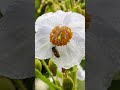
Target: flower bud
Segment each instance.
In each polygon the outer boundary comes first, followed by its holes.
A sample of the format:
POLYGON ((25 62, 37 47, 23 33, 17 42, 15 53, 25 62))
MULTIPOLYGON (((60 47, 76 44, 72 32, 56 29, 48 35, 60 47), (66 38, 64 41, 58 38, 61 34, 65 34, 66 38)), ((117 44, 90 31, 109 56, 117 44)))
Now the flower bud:
POLYGON ((63 78, 63 89, 66 90, 72 90, 73 88, 73 80, 69 77, 65 77, 67 78, 63 78))
POLYGON ((15 88, 13 84, 10 79, 4 77, 0 77, 0 90, 15 90, 15 88))
POLYGON ((42 65, 40 61, 41 60, 35 59, 35 68, 39 70, 40 72, 42 69, 42 65))
POLYGON ((56 65, 52 60, 51 58, 49 61, 48 67, 49 66, 50 71, 52 72, 53 76, 56 76, 57 72, 57 66, 56 65))
POLYGON ((55 79, 56 85, 61 86, 60 83, 60 82, 57 78, 56 81, 55 79))

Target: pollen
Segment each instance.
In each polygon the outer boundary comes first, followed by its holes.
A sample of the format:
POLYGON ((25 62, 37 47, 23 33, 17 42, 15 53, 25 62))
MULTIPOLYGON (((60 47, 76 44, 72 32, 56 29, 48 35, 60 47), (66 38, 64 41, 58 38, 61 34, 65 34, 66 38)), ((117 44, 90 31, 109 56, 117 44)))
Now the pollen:
POLYGON ((62 46, 67 45, 67 44, 70 40, 71 39, 73 34, 70 28, 66 26, 61 26, 63 27, 57 26, 51 31, 50 36, 50 41, 53 45, 58 46, 62 46))

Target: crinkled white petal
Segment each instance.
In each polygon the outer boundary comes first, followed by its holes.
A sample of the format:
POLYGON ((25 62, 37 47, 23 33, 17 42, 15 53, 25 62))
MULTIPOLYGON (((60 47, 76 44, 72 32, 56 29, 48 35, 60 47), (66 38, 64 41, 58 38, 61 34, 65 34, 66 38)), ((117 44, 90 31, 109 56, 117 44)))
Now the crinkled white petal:
POLYGON ((55 14, 57 17, 57 25, 62 26, 65 24, 63 22, 67 12, 64 12, 60 10, 59 10, 55 12, 55 14))
POLYGON ((81 26, 85 24, 85 17, 81 14, 73 12, 66 12, 66 17, 65 15, 64 22, 63 21, 64 25, 72 25, 70 26, 77 24, 79 24, 81 26))
POLYGON ((67 26, 70 27, 73 33, 77 33, 81 38, 85 39, 85 24, 82 25, 78 24, 75 25, 74 23, 73 26, 67 26))
POLYGON ((81 66, 79 65, 77 65, 78 69, 77 74, 77 78, 80 80, 85 80, 85 72, 81 66))
POLYGON ((85 57, 85 38, 80 37, 78 33, 73 33, 73 36, 70 42, 71 43, 73 44, 74 48, 76 48, 76 53, 75 57, 77 57, 79 59, 77 60, 80 64, 81 60, 85 57))
POLYGON ((52 49, 51 51, 52 45, 49 40, 50 40, 49 37, 50 32, 49 28, 46 28, 44 27, 42 28, 38 31, 37 32, 35 35, 35 58, 43 59, 47 59, 51 57, 52 55, 52 49), (43 30, 44 29, 46 30, 43 30))
MULTIPOLYGON (((40 16, 36 19, 35 26, 35 31, 37 32, 41 26, 48 26, 48 23, 47 22, 45 23, 42 22, 44 21, 48 18, 54 17, 52 16, 53 14, 52 12, 44 14, 42 14, 44 15, 40 16)), ((50 27, 50 26, 49 25, 49 27, 50 27)))
POLYGON ((52 29, 51 30, 57 26, 60 25, 58 26, 63 25, 63 21, 65 16, 66 16, 66 12, 64 12, 60 10, 58 10, 58 11, 54 13, 50 12, 51 13, 43 14, 42 16, 38 17, 35 23, 35 31, 37 32, 39 29, 39 27, 44 26, 48 26, 52 29))
POLYGON ((85 41, 82 37, 81 39, 78 34, 74 33, 73 36, 72 40, 71 38, 70 44, 69 42, 66 46, 60 46, 56 47, 60 55, 60 57, 58 58, 54 56, 53 59, 54 57, 54 62, 55 62, 59 69, 60 70, 62 68, 68 69, 75 65, 78 65, 81 61, 82 59, 85 55, 85 41))
POLYGON ((65 26, 69 26, 67 27, 71 28, 72 32, 78 33, 82 38, 85 38, 85 17, 83 15, 76 13, 71 12, 67 12, 65 18, 64 17, 64 22, 63 22, 65 26))
POLYGON ((37 32, 39 28, 39 27, 43 26, 47 26, 51 27, 52 30, 57 24, 57 20, 56 19, 57 17, 54 13, 50 12, 51 13, 43 14, 43 15, 38 17, 35 23, 35 31, 37 32))

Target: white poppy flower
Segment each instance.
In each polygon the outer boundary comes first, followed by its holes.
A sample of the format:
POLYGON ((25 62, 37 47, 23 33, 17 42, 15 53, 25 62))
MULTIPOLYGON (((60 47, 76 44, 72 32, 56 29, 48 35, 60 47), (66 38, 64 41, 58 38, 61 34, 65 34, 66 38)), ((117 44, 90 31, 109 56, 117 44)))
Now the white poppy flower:
POLYGON ((43 15, 39 17, 38 18, 35 23, 35 32, 36 30, 35 39, 35 58, 44 59, 53 58, 54 61, 58 67, 59 68, 63 68, 68 69, 75 65, 78 65, 81 61, 82 59, 85 55, 85 17, 82 15, 77 13, 69 12, 64 12, 60 10, 54 13, 51 12, 43 15))
POLYGON ((41 80, 37 78, 35 80, 35 90, 48 90, 48 85, 41 80))
POLYGON ((77 76, 78 79, 81 80, 85 80, 85 72, 81 66, 80 65, 76 66, 78 67, 77 76))

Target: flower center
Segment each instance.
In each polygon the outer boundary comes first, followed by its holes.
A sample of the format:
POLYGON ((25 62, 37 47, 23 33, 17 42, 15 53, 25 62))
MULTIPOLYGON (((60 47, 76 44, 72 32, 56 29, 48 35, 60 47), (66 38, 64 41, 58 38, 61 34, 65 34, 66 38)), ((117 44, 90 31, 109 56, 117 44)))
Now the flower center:
POLYGON ((73 33, 72 33, 70 28, 66 26, 61 26, 63 27, 57 26, 52 30, 52 32, 50 34, 50 41, 53 45, 58 46, 62 46, 67 45, 67 44, 70 40, 72 37, 73 33))

